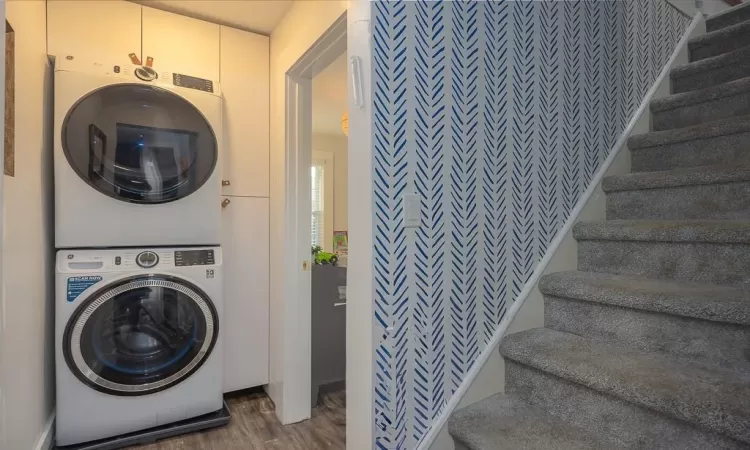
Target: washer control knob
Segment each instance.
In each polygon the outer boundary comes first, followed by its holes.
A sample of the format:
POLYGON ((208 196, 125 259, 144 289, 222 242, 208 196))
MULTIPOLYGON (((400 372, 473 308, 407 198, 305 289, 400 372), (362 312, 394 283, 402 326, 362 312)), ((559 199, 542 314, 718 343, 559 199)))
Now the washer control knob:
POLYGON ((158 76, 157 72, 152 69, 152 68, 144 66, 140 66, 135 71, 135 75, 140 79, 144 81, 151 81, 155 80, 158 76))
POLYGON ((151 251, 145 251, 138 254, 136 258, 136 262, 140 267, 145 268, 149 268, 153 267, 158 263, 159 259, 158 255, 151 251))

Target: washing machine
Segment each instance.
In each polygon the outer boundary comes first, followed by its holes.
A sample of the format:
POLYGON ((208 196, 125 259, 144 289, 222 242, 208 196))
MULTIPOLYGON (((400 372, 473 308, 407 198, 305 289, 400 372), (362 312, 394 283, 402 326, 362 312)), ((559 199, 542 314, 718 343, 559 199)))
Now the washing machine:
POLYGON ((140 246, 215 245, 220 244, 221 214, 221 185, 219 164, 222 129, 222 101, 218 82, 140 66, 91 63, 57 58, 54 77, 55 242, 57 248, 86 248, 140 246))
POLYGON ((222 302, 222 255, 220 247, 171 248, 110 250, 60 250, 56 256, 56 309, 55 336, 56 358, 56 438, 58 446, 82 443, 155 427, 217 411, 222 408, 223 356, 221 328, 222 302))

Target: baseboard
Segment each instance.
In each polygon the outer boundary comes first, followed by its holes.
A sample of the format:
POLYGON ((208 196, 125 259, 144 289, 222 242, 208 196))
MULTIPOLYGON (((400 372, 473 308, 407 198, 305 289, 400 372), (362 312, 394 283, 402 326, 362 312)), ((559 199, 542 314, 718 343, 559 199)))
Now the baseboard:
POLYGON ((55 413, 53 412, 48 419, 41 434, 38 439, 36 445, 34 446, 34 450, 48 450, 52 449, 54 442, 55 418, 55 413))
POLYGON ((461 384, 418 446, 416 450, 441 450, 453 447, 443 443, 447 437, 445 426, 449 418, 472 386, 485 365, 497 351, 497 347, 523 305, 532 297, 536 300, 541 299, 541 294, 538 290, 537 283, 544 274, 564 270, 574 270, 577 265, 575 246, 575 241, 572 236, 572 227, 579 221, 605 218, 604 194, 600 186, 602 179, 606 176, 626 173, 630 169, 629 155, 623 149, 627 147, 627 140, 630 134, 648 132, 650 123, 650 103, 653 99, 669 95, 669 73, 671 68, 687 62, 687 42, 696 32, 705 31, 705 22, 702 14, 696 13, 672 54, 611 150, 608 156, 596 173, 563 226, 558 232, 521 292, 512 304, 500 326, 496 329, 490 341, 472 366, 461 384), (442 442, 432 447, 439 435, 442 442))

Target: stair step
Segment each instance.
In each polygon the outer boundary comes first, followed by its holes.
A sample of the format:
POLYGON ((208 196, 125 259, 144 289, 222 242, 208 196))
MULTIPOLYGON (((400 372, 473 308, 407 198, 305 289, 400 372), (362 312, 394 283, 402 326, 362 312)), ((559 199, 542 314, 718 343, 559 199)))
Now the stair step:
POLYGON ((709 16, 706 21, 706 27, 708 32, 715 31, 741 22, 750 20, 750 2, 746 2, 742 4, 716 14, 709 16))
POLYGON ((703 89, 720 84, 746 77, 750 71, 750 45, 737 50, 691 63, 672 69, 670 73, 673 93, 679 93, 703 89))
POLYGON ((652 101, 650 105, 652 116, 652 131, 657 131, 687 127, 731 117, 750 115, 750 76, 741 79, 704 89, 673 95, 652 101))
POLYGON ((607 177, 602 181, 602 189, 606 193, 607 219, 611 220, 626 219, 663 219, 668 220, 687 219, 750 219, 750 166, 709 166, 703 167, 653 172, 643 172, 607 177))
POLYGON ((519 398, 575 425, 597 430, 606 430, 609 437, 630 448, 743 448, 742 443, 750 443, 750 376, 731 371, 713 370, 658 355, 637 351, 550 329, 538 328, 507 336, 500 345, 500 352, 506 359, 506 394, 519 398))
POLYGON ((615 447, 602 441, 584 430, 566 423, 548 414, 539 408, 531 406, 519 399, 501 394, 496 394, 453 413, 448 423, 448 429, 455 441, 457 450, 569 450, 573 449, 584 450, 595 450, 615 447))
POLYGON ((688 47, 691 61, 696 61, 715 56, 739 49, 750 44, 750 21, 743 21, 696 37, 689 40, 688 47))
POLYGON ((628 140, 628 146, 631 152, 632 170, 636 172, 672 170, 673 169, 723 164, 750 165, 750 115, 720 120, 687 128, 654 132, 631 136, 628 140))
POLYGON ((578 242, 578 269, 582 271, 602 272, 643 277, 672 279, 705 283, 738 285, 750 282, 750 221, 740 220, 697 221, 679 220, 609 220, 594 222, 580 222, 573 227, 573 235, 578 242))
POLYGON ((572 271, 549 274, 541 279, 539 287, 545 298, 545 327, 555 330, 624 344, 646 351, 664 354, 687 360, 728 369, 750 372, 750 289, 726 286, 641 278, 591 272, 572 271))

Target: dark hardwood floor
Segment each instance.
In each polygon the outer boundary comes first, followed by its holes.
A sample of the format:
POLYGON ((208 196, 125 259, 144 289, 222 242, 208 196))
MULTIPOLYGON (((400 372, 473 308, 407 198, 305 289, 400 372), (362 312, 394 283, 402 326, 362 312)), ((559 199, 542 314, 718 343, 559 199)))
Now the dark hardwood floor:
POLYGON ((254 392, 229 398, 227 402, 232 415, 230 423, 225 427, 173 438, 142 446, 131 447, 126 450, 261 450, 265 449, 282 450, 302 450, 345 449, 345 428, 346 406, 345 391, 323 395, 320 405, 313 410, 311 419, 303 422, 284 426, 277 419, 272 401, 263 392, 254 392))

